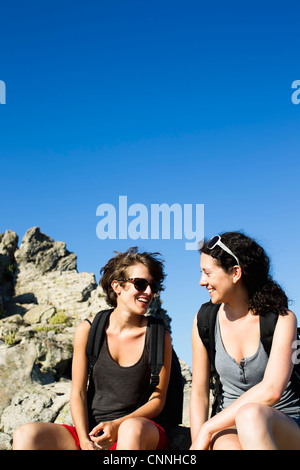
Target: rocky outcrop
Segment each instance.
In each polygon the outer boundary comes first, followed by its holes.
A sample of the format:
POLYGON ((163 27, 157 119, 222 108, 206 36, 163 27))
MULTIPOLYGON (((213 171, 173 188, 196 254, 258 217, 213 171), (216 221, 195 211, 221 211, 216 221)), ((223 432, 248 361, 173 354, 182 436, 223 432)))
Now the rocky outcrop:
MULTIPOLYGON (((41 232, 37 226, 27 231, 18 249, 18 235, 9 230, 0 235, 0 415, 0 449, 11 449, 13 431, 20 425, 31 421, 72 423, 69 400, 71 385, 71 364, 73 352, 73 341, 76 325, 85 318, 92 316, 102 309, 107 307, 102 289, 97 284, 93 273, 77 273, 77 262, 76 255, 67 251, 65 243, 56 241, 41 232)), ((172 432, 171 445, 172 449, 189 449, 189 416, 188 411, 191 382, 191 373, 189 367, 181 361, 182 370, 186 380, 183 424, 172 432)), ((169 328, 171 320, 161 306, 160 300, 156 299, 152 307, 151 313, 162 317, 169 328)))
POLYGON ((11 296, 13 291, 13 270, 15 263, 14 254, 17 248, 18 241, 18 237, 12 230, 7 230, 4 234, 0 234, 0 303, 0 314, 3 308, 2 301, 2 296, 11 296))

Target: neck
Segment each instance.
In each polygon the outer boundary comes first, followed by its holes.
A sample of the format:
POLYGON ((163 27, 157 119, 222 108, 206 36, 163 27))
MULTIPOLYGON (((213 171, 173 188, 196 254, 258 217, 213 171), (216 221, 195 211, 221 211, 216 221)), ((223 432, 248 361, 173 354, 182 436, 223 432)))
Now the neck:
POLYGON ((129 329, 144 326, 145 319, 144 315, 139 315, 131 312, 126 309, 121 307, 122 306, 117 306, 110 316, 110 325, 115 329, 119 329, 117 330, 121 331, 125 329, 129 329))
POLYGON ((248 305, 249 300, 247 292, 242 288, 239 292, 235 292, 235 295, 228 302, 224 302, 223 309, 227 318, 232 321, 242 318, 246 317, 250 313, 248 305))

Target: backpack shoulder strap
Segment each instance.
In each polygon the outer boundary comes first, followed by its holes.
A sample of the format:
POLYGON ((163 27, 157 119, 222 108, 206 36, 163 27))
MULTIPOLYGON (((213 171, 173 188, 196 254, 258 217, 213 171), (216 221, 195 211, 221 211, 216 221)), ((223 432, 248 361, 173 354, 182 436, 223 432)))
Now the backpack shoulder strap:
POLYGON ((150 369, 150 382, 145 393, 141 399, 139 403, 138 407, 145 403, 149 398, 159 383, 159 375, 164 363, 164 352, 165 332, 165 328, 163 322, 159 319, 150 315, 148 318, 147 333, 147 341, 146 346, 148 350, 148 362, 150 369))
POLYGON ((260 333, 261 341, 265 350, 269 357, 270 354, 274 332, 278 318, 278 314, 273 312, 269 312, 264 315, 260 315, 260 333))
POLYGON ((214 332, 217 313, 221 305, 216 305, 211 302, 204 303, 199 310, 197 316, 197 324, 199 335, 203 343, 207 350, 211 365, 214 366, 215 354, 215 337, 214 332))
POLYGON ((89 374, 98 358, 103 342, 105 335, 105 327, 107 320, 113 309, 109 309, 107 310, 101 311, 97 313, 91 325, 88 337, 86 349, 86 354, 88 358, 89 368, 89 374))
POLYGON ((163 322, 156 318, 149 315, 148 321, 149 333, 148 345, 149 349, 149 363, 151 374, 151 386, 155 388, 159 382, 159 375, 164 363, 164 352, 165 332, 165 328, 163 322))

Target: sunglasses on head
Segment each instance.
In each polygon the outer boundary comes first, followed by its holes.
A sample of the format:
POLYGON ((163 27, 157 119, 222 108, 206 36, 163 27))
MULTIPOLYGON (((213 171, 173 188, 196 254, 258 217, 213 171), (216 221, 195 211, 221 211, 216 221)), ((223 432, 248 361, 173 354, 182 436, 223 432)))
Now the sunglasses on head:
POLYGON ((221 248, 233 257, 234 257, 236 261, 238 266, 240 266, 239 260, 238 259, 228 247, 221 241, 221 237, 218 235, 213 237, 207 242, 207 248, 211 250, 217 246, 221 247, 221 248))
POLYGON ((160 283, 156 281, 150 282, 143 278, 129 278, 127 279, 120 279, 119 281, 125 282, 129 282, 133 283, 134 286, 137 291, 142 292, 146 290, 148 286, 149 285, 153 294, 158 293, 161 289, 160 283))

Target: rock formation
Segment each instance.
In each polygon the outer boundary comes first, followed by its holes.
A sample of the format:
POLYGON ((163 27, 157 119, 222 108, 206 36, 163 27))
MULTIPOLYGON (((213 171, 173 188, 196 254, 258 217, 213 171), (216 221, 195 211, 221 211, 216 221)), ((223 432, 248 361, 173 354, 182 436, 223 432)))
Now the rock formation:
MULTIPOLYGON (((18 235, 9 230, 0 235, 0 415, 0 450, 11 449, 13 431, 21 424, 32 421, 53 422, 72 424, 69 402, 71 383, 71 364, 73 352, 73 339, 76 325, 85 318, 92 316, 102 309, 107 307, 102 289, 97 285, 94 274, 77 272, 77 262, 76 255, 67 251, 65 243, 56 241, 41 232, 37 226, 27 231, 18 249, 18 235)), ((182 370, 186 381, 183 424, 172 433, 171 449, 189 449, 189 425, 188 410, 191 381, 191 373, 187 365, 181 361, 182 370)), ((162 317, 170 328, 171 321, 161 306, 160 300, 156 299, 152 306, 151 313, 162 317)))

